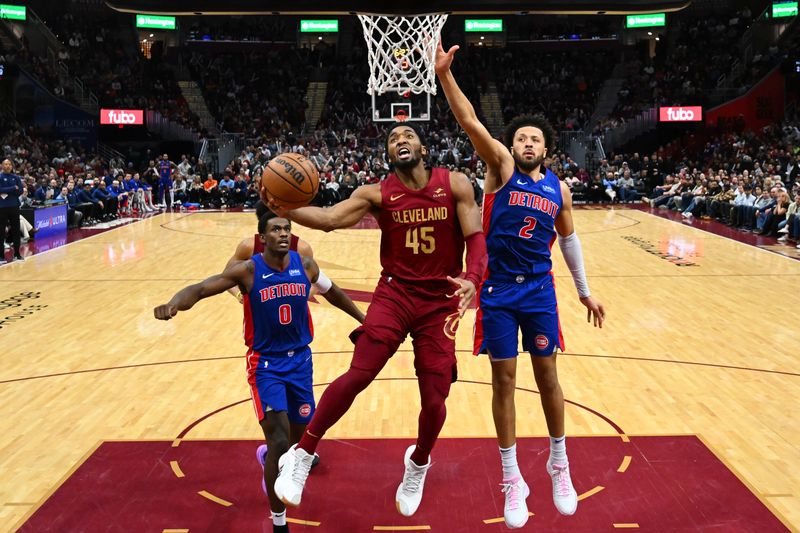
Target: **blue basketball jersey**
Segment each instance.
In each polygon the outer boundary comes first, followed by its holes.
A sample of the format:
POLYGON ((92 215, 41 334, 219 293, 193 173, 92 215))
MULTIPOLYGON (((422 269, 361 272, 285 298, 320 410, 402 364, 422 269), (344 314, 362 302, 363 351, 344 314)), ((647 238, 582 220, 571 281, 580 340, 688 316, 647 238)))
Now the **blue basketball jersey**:
POLYGON ((510 179, 497 193, 487 193, 484 198, 483 209, 483 227, 486 237, 488 256, 488 280, 497 283, 517 281, 517 276, 528 276, 544 274, 552 270, 551 247, 556 238, 555 221, 562 205, 562 198, 559 179, 549 169, 537 183, 529 176, 516 169, 510 179))
POLYGON ((258 356, 291 357, 295 352, 305 348, 313 340, 313 333, 310 325, 308 299, 311 284, 303 267, 301 256, 297 252, 289 251, 290 265, 283 271, 275 271, 266 264, 261 254, 253 255, 251 259, 255 266, 252 290, 243 297, 244 311, 244 331, 245 341, 251 353, 258 356))
POLYGON ((162 160, 158 162, 158 170, 161 180, 168 180, 171 176, 171 165, 169 161, 162 160))

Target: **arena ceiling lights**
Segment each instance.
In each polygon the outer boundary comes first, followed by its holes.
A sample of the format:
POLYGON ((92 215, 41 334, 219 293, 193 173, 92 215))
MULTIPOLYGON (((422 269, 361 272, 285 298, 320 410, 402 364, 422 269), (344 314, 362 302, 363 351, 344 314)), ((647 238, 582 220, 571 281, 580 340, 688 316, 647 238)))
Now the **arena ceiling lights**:
POLYGON ((160 16, 144 14, 136 14, 136 27, 142 29, 176 30, 176 18, 173 16, 160 16))
POLYGON ((405 0, 401 2, 376 2, 372 0, 352 0, 336 2, 326 2, 322 0, 174 0, 167 2, 160 0, 106 0, 107 5, 118 11, 170 15, 276 14, 322 15, 375 14, 399 14, 414 15, 436 13, 445 13, 471 15, 510 13, 525 14, 604 14, 611 15, 671 12, 678 11, 690 5, 691 0, 571 0, 567 2, 560 0, 405 0))
POLYGON ((503 19, 467 19, 465 22, 465 32, 503 32, 503 19))
POLYGON ((628 15, 626 18, 626 28, 632 29, 633 28, 641 28, 662 27, 666 26, 666 13, 653 13, 651 14, 628 15))
POLYGON ((339 31, 339 25, 338 20, 315 20, 305 19, 300 21, 300 33, 335 33, 339 31))
POLYGON ((772 4, 772 18, 794 17, 798 15, 798 2, 784 2, 776 3, 772 4))
POLYGON ((26 6, 12 5, 0 4, 0 19, 17 20, 26 20, 26 6))

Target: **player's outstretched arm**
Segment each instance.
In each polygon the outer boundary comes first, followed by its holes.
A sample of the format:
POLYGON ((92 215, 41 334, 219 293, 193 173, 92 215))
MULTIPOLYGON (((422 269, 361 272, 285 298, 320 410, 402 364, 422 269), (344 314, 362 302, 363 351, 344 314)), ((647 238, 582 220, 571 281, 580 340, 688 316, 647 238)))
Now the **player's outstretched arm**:
POLYGON ((587 322, 594 322, 594 326, 602 328, 605 317, 605 311, 603 305, 591 296, 585 272, 581 244, 575 231, 572 215, 572 203, 571 194, 567 185, 561 181, 562 207, 555 222, 559 245, 572 276, 581 302, 587 309, 587 322))
POLYGON ((320 270, 316 262, 311 257, 303 257, 304 268, 309 279, 312 283, 312 287, 318 291, 323 297, 336 307, 342 310, 363 324, 365 317, 364 313, 359 309, 351 299, 320 270))
POLYGON ((513 173, 514 161, 508 149, 500 142, 492 137, 490 133, 479 120, 472 104, 459 87, 450 69, 455 53, 459 49, 458 45, 453 46, 445 53, 440 40, 437 49, 435 63, 435 70, 450 107, 456 119, 469 137, 478 154, 486 163, 489 168, 494 170, 502 176, 509 176, 513 173))
POLYGON ((185 311, 190 309, 200 300, 223 292, 237 285, 248 289, 252 282, 252 275, 254 267, 251 260, 237 263, 226 269, 223 273, 212 276, 199 283, 188 286, 176 293, 168 303, 154 308, 154 315, 157 320, 168 320, 175 316, 179 311, 185 311))
POLYGON ((350 198, 336 204, 330 208, 307 207, 291 210, 284 209, 272 199, 268 205, 272 211, 304 226, 329 232, 336 229, 349 227, 355 225, 371 210, 380 205, 380 184, 364 185, 355 190, 350 198))

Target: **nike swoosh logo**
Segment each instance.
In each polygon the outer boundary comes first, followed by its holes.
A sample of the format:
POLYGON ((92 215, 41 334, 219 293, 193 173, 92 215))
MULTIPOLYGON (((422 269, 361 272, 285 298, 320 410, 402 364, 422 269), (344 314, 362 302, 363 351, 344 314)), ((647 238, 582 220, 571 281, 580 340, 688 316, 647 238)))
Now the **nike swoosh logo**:
POLYGON ((519 179, 515 181, 517 182, 517 184, 523 185, 527 185, 527 182, 523 180, 519 179))
POLYGON ((404 193, 397 195, 393 195, 390 197, 390 201, 394 201, 402 197, 403 196, 405 196, 405 193, 404 193))
POLYGON ((262 279, 266 279, 274 275, 274 273, 269 273, 271 274, 263 275, 262 274, 262 279))

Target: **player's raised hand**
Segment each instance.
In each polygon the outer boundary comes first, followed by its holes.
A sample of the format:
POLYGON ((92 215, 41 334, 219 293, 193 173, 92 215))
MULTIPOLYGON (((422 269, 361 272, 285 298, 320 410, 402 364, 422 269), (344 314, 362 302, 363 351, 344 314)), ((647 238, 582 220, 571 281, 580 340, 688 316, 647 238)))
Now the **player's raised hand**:
POLYGON ((436 53, 434 66, 436 74, 442 74, 448 71, 450 68, 454 58, 455 52, 460 48, 459 45, 455 45, 449 48, 448 52, 445 52, 440 38, 436 53))
POLYGON ((175 316, 178 312, 177 306, 173 304, 164 304, 154 308, 154 317, 159 320, 168 320, 175 316))
POLYGON ((605 320, 605 311, 601 303, 590 296, 584 298, 580 298, 581 303, 587 308, 587 322, 592 322, 593 317, 595 327, 602 328, 603 321, 605 320))
POLYGON ((274 198, 270 198, 267 204, 267 207, 278 216, 282 218, 289 218, 288 214, 290 210, 286 209, 279 204, 275 202, 274 198))
POLYGON ((452 294, 448 294, 447 297, 450 298, 458 296, 460 298, 459 307, 459 316, 463 317, 474 297, 476 293, 476 288, 472 281, 461 278, 453 278, 448 275, 447 280, 459 288, 452 294))

